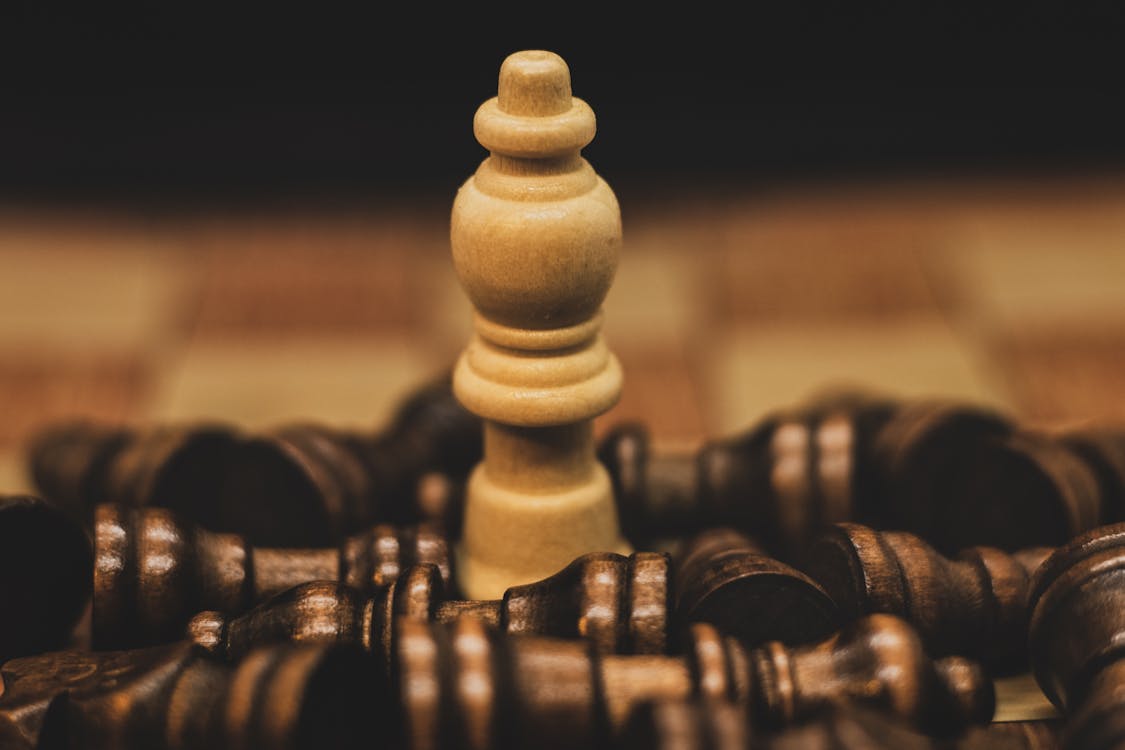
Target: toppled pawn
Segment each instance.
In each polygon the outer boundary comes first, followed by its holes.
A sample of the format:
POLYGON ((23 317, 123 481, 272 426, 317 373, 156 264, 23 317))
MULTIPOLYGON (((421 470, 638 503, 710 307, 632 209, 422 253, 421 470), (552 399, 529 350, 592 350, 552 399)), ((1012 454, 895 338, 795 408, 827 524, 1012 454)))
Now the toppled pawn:
POLYGON ((626 557, 615 553, 588 553, 554 575, 534 583, 512 587, 498 600, 446 600, 443 580, 432 565, 415 565, 375 597, 366 597, 349 586, 325 581, 311 582, 292 588, 240 617, 231 618, 219 612, 203 612, 194 617, 188 629, 194 639, 208 650, 235 659, 257 644, 296 639, 350 641, 387 655, 393 651, 394 621, 404 617, 426 622, 451 622, 463 616, 473 616, 505 633, 586 639, 595 651, 606 654, 661 654, 679 649, 683 629, 691 622, 709 622, 747 647, 774 640, 790 645, 822 640, 839 629, 834 605, 823 590, 804 575, 761 554, 744 536, 716 531, 702 535, 689 546, 685 564, 678 566, 673 587, 668 554, 640 551, 626 557))
POLYGON ((9 658, 64 647, 89 601, 93 571, 91 543, 84 530, 57 508, 34 496, 0 496, 0 602, 5 610, 0 622, 0 663, 9 658))
POLYGON ((169 750, 216 750, 253 747, 257 750, 298 750, 302 748, 357 748, 370 746, 368 711, 386 702, 386 677, 377 661, 357 649, 339 645, 279 646, 255 650, 236 667, 203 657, 185 642, 144 649, 94 652, 60 651, 7 661, 0 670, 5 689, 0 698, 0 745, 7 749, 78 748, 85 750, 133 750, 137 748, 165 748, 169 750))
POLYGON ((235 614, 296 584, 313 580, 338 580, 369 594, 390 585, 406 567, 419 563, 432 563, 445 583, 452 581, 449 550, 445 537, 425 525, 406 527, 379 525, 351 537, 336 547, 296 549, 254 547, 238 535, 211 532, 183 521, 172 512, 161 508, 129 509, 109 504, 97 508, 94 536, 95 566, 93 575, 92 642, 96 649, 130 648, 178 640, 193 614, 209 608, 235 614))
POLYGON ((767 731, 800 721, 830 702, 852 700, 891 711, 922 731, 936 734, 957 733, 969 725, 989 722, 995 705, 992 684, 977 665, 957 657, 931 662, 909 625, 894 617, 877 615, 858 622, 818 645, 790 649, 777 642, 748 651, 707 624, 694 624, 688 652, 682 656, 607 656, 595 654, 584 641, 498 634, 477 618, 466 617, 444 626, 400 619, 393 657, 397 702, 374 720, 388 727, 399 721, 407 747, 560 748, 609 746, 618 741, 631 711, 646 701, 699 697, 737 702, 754 726, 767 731))
POLYGON ((88 525, 98 504, 112 503, 130 507, 166 507, 211 530, 243 534, 254 544, 270 546, 325 546, 376 522, 440 521, 454 529, 460 518, 460 491, 469 470, 482 453, 479 421, 455 400, 447 376, 426 382, 403 400, 387 427, 378 433, 355 432, 312 423, 293 423, 247 433, 228 424, 208 423, 131 428, 83 421, 54 423, 35 436, 26 449, 30 473, 45 498, 64 508, 74 518, 88 525))
POLYGON ((1019 428, 1009 417, 981 406, 940 400, 920 400, 901 406, 879 431, 871 449, 872 472, 876 480, 872 513, 849 520, 917 534, 945 555, 973 546, 988 546, 1014 551, 1033 547, 1061 545, 1074 535, 1097 525, 1101 515, 1101 499, 1096 476, 1088 464, 1064 442, 1019 428))
POLYGON ((653 450, 647 429, 641 423, 623 423, 612 428, 599 443, 599 456, 611 473, 625 534, 637 545, 693 533, 717 526, 732 526, 769 542, 767 551, 786 559, 803 547, 812 530, 825 523, 848 520, 865 513, 864 499, 871 494, 868 453, 876 431, 892 414, 897 402, 858 391, 839 391, 769 415, 744 433, 709 442, 695 453, 658 453, 653 450))
POLYGON ((790 646, 825 639, 838 629, 842 621, 835 603, 821 585, 802 572, 771 557, 749 537, 731 528, 717 528, 702 532, 686 540, 677 554, 674 592, 677 623, 707 622, 713 624, 722 632, 751 647, 774 639, 790 646))
POLYGON ((1052 553, 1036 572, 1029 596, 1029 649, 1035 678, 1045 695, 1061 710, 1066 722, 1061 745, 1067 750, 1088 750, 1125 746, 1125 610, 1125 522, 1100 527, 1078 536, 1052 553))
POLYGON ((588 553, 555 575, 536 583, 512 587, 499 600, 446 600, 443 581, 433 565, 415 565, 388 588, 373 597, 365 597, 352 587, 329 581, 312 581, 287 590, 242 616, 231 619, 216 611, 200 612, 187 627, 191 638, 207 651, 235 661, 255 646, 284 641, 353 642, 386 658, 394 650, 395 622, 403 618, 424 622, 448 623, 470 615, 505 633, 585 639, 598 653, 662 654, 667 650, 668 633, 669 561, 666 554, 642 551, 627 557, 613 553, 588 553))
POLYGON ((1038 547, 1011 554, 992 547, 970 547, 949 560, 918 537, 907 532, 879 531, 859 524, 841 523, 825 528, 811 545, 806 558, 805 572, 823 586, 848 620, 878 612, 898 615, 914 625, 931 654, 962 654, 984 662, 993 672, 1012 674, 1026 669, 1027 597, 1032 573, 1053 549, 1038 547))

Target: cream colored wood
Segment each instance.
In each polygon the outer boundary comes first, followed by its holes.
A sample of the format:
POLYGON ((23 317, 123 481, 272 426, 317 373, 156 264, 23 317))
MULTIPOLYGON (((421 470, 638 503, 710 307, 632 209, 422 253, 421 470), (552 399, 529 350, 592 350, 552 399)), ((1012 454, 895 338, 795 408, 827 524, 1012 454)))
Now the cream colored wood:
POLYGON ((455 369, 454 388, 459 401, 485 421, 485 455, 468 484, 463 538, 459 551, 459 583, 466 596, 475 599, 500 598, 508 587, 548 577, 580 555, 592 551, 629 551, 620 534, 609 478, 595 457, 591 421, 619 401, 623 371, 601 334, 601 307, 616 272, 622 236, 620 210, 613 191, 579 153, 595 135, 595 116, 586 102, 572 96, 569 67, 561 57, 549 51, 531 50, 511 54, 501 65, 497 97, 484 102, 475 114, 474 134, 490 154, 459 190, 452 209, 451 240, 455 272, 476 311, 475 333, 455 369))

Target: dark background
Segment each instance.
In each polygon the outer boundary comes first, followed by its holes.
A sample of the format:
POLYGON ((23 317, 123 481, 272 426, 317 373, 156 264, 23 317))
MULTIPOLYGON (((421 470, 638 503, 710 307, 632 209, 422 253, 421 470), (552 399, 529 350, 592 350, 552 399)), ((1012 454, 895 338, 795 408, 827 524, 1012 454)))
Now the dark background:
POLYGON ((585 154, 610 181, 709 186, 758 181, 899 173, 1116 169, 1125 162, 1125 109, 1122 104, 1124 10, 1121 3, 977 3, 959 11, 904 2, 891 5, 781 2, 712 8, 688 3, 630 13, 608 4, 588 8, 527 5, 504 23, 496 10, 464 9, 454 18, 436 5, 338 11, 312 4, 300 11, 214 9, 94 10, 72 16, 38 11, 8 12, 0 32, 3 107, 0 116, 0 189, 20 199, 228 201, 286 195, 339 196, 389 188, 452 191, 485 155, 471 136, 472 113, 495 90, 498 65, 513 50, 538 47, 558 51, 571 65, 575 93, 595 107, 600 132, 585 154))

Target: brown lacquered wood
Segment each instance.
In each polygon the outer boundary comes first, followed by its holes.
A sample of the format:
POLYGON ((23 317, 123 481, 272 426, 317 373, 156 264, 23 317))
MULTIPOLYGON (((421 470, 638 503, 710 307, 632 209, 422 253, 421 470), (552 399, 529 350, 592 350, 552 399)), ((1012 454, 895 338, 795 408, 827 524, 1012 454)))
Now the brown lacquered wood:
POLYGON ((93 559, 90 539, 82 527, 59 509, 35 496, 0 494, 0 660, 63 647, 89 601, 93 574, 93 559))
POLYGON ((112 503, 129 507, 164 507, 211 530, 244 535, 254 544, 266 546, 327 546, 376 522, 415 523, 423 520, 446 525, 456 533, 460 521, 462 488, 470 467, 483 455, 479 420, 455 401, 447 375, 426 382, 405 397, 388 424, 380 432, 349 431, 315 423, 291 423, 249 432, 222 422, 134 426, 104 425, 87 421, 67 421, 49 424, 28 442, 27 458, 32 478, 44 497, 66 509, 76 519, 90 524, 97 504, 112 503))
POLYGON ((806 574, 766 554, 762 548, 747 536, 732 528, 720 527, 702 532, 684 540, 676 558, 676 623, 709 622, 727 635, 737 638, 744 646, 753 647, 768 641, 780 641, 790 646, 825 639, 839 628, 841 620, 836 604, 825 590, 806 574))
POLYGON ((858 391, 839 391, 769 415, 742 434, 710 441, 694 454, 654 453, 646 427, 639 423, 623 423, 610 430, 599 443, 599 456, 612 475, 625 532, 638 546, 660 538, 676 538, 716 526, 734 526, 760 539, 770 552, 786 558, 802 547, 809 532, 821 524, 850 519, 863 510, 856 506, 869 494, 871 478, 866 472, 868 451, 876 431, 890 416, 896 405, 891 400, 858 391))
POLYGON ((804 570, 823 586, 848 620, 876 612, 898 615, 915 626, 931 654, 965 654, 986 663, 994 672, 1011 673, 1026 670, 1026 603, 1031 575, 1052 550, 1048 548, 1033 548, 1014 554, 990 547, 967 548, 952 559, 942 556, 922 539, 907 532, 880 531, 856 523, 840 523, 824 528, 810 546, 804 570))
POLYGON ((371 598, 352 587, 332 581, 313 581, 291 588, 242 616, 229 618, 216 611, 200 612, 188 626, 194 640, 209 651, 235 661, 255 646, 278 641, 353 642, 386 658, 394 649, 395 622, 403 618, 427 622, 450 622, 465 616, 475 617, 505 633, 543 635, 564 638, 581 638, 599 653, 663 654, 669 647, 669 557, 664 553, 640 552, 627 557, 611 553, 591 553, 581 557, 555 575, 536 583, 510 588, 500 600, 446 600, 444 581, 434 565, 417 565, 407 569, 393 584, 371 598))
POLYGON ((874 615, 817 645, 790 649, 779 643, 748 651, 703 622, 694 625, 688 651, 684 656, 598 655, 583 641, 504 635, 469 617, 441 627, 405 619, 399 621, 393 660, 407 747, 446 747, 447 738, 473 736, 477 741, 462 746, 486 748, 601 746, 620 737, 631 713, 644 703, 659 700, 684 700, 694 696, 737 702, 753 725, 768 731, 803 720, 834 701, 850 700, 891 711, 914 727, 933 734, 955 734, 970 725, 989 722, 994 707, 991 683, 977 665, 958 658, 930 661, 910 627, 895 617, 874 615))
POLYGON ((1067 721, 1062 744, 1069 750, 1122 747, 1125 737, 1125 635, 1125 522, 1100 527, 1078 536, 1054 552, 1036 572, 1029 597, 1030 612, 1029 647, 1035 677, 1047 697, 1061 709, 1067 721))
POLYGON ((203 657, 187 641, 144 649, 95 652, 59 651, 8 661, 0 670, 6 689, 0 700, 0 738, 8 749, 55 748, 94 750, 249 748, 274 749, 367 747, 368 714, 372 706, 386 705, 386 676, 376 661, 356 648, 337 645, 302 646, 282 645, 252 651, 236 667, 203 657))
POLYGON ((184 521, 169 509, 157 508, 128 509, 111 503, 97 507, 94 538, 92 641, 96 648, 130 648, 181 639, 189 619, 200 610, 218 610, 229 614, 245 611, 257 602, 304 581, 325 578, 339 580, 370 594, 391 584, 405 568, 418 563, 433 563, 445 583, 451 580, 450 557, 445 537, 429 526, 397 527, 381 524, 350 538, 337 548, 280 550, 255 548, 238 535, 210 532, 184 521))

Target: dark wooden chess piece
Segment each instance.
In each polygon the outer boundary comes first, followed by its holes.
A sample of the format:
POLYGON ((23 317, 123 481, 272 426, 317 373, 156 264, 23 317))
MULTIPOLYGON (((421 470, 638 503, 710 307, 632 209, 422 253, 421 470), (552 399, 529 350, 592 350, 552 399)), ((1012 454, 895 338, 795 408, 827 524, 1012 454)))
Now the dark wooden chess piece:
POLYGON ((880 531, 854 523, 840 523, 825 527, 810 546, 804 570, 826 590, 848 620, 876 612, 898 615, 913 624, 931 654, 963 654, 985 663, 993 672, 1014 673, 1026 669, 1026 599, 1031 575, 1053 549, 1037 547, 1011 554, 992 547, 970 547, 951 559, 942 556, 919 537, 906 532, 880 531))
POLYGON ((434 565, 414 565, 386 590, 367 598, 350 586, 330 581, 311 581, 287 590, 240 617, 228 618, 216 610, 198 613, 188 626, 191 639, 210 652, 235 661, 252 648, 266 643, 296 641, 357 643, 387 659, 394 648, 395 621, 404 618, 425 622, 447 623, 469 614, 504 633, 542 635, 563 638, 583 638, 598 653, 661 654, 667 652, 669 633, 669 562, 667 554, 641 551, 627 557, 613 553, 591 553, 581 557, 555 575, 541 581, 509 588, 501 600, 446 600, 443 582, 434 565))
POLYGON ((90 540, 82 528, 57 508, 35 496, 0 496, 0 600, 5 611, 0 618, 0 662, 10 658, 64 646, 89 601, 93 571, 93 559, 90 540))
POLYGON ((445 376, 426 383, 404 399, 388 425, 378 433, 354 432, 313 423, 295 423, 249 432, 219 422, 130 428, 82 421, 51 424, 30 441, 27 451, 32 477, 44 496, 87 524, 96 505, 111 503, 132 507, 166 507, 211 530, 242 534, 258 546, 327 546, 376 522, 414 523, 424 520, 446 524, 455 531, 460 519, 460 487, 482 452, 480 422, 456 401, 445 376))
POLYGON ((393 652, 393 622, 402 617, 443 624, 469 614, 506 633, 586 639, 596 652, 606 654, 660 654, 678 650, 682 627, 692 622, 708 622, 749 648, 772 640, 794 645, 826 639, 840 627, 834 604, 824 591, 805 575, 762 554, 744 536, 728 530, 712 530, 691 541, 673 586, 668 553, 640 552, 627 556, 607 552, 582 555, 561 571, 541 581, 509 588, 500 600, 447 600, 443 579, 431 565, 417 565, 405 571, 397 581, 370 598, 351 587, 328 581, 315 581, 296 586, 237 618, 218 612, 201 612, 188 626, 193 638, 207 649, 234 659, 254 646, 276 641, 309 639, 357 642, 384 655, 393 652), (681 605, 673 611, 671 603, 675 598, 681 605))
POLYGON ((1066 429, 1051 433, 1051 437, 1060 441, 1081 456, 1093 470, 1097 478, 1102 501, 1101 524, 1106 525, 1125 521, 1125 430, 1118 424, 1102 423, 1066 429))
POLYGON ((0 696, 0 743, 7 750, 131 750, 138 748, 182 750, 337 748, 368 747, 372 728, 368 716, 373 707, 386 704, 387 676, 375 660, 355 648, 333 644, 313 646, 282 645, 256 650, 235 666, 201 656, 188 642, 179 643, 128 651, 60 651, 9 660, 0 671, 5 689, 0 696))
POLYGON ((835 603, 826 591, 810 577, 770 556, 750 538, 734 529, 721 527, 702 532, 686 539, 676 557, 675 591, 676 623, 709 622, 725 634, 736 638, 745 646, 751 647, 775 640, 792 645, 822 640, 837 630, 842 621, 835 603))
POLYGON ((872 447, 872 471, 877 480, 874 497, 877 505, 869 515, 851 519, 877 527, 908 531, 919 535, 945 555, 973 546, 990 546, 1012 551, 1039 546, 1057 546, 1099 522, 1101 501, 1097 480, 1091 468, 1063 442, 1021 429, 1008 417, 980 406, 937 400, 921 400, 902 405, 879 431, 872 447))
POLYGON ((391 584, 405 568, 418 563, 432 563, 447 586, 452 579, 449 551, 445 536, 426 526, 402 527, 379 525, 351 537, 336 547, 305 549, 255 548, 239 535, 210 532, 181 520, 172 511, 161 508, 131 509, 105 503, 97 508, 94 537, 95 563, 93 583, 92 642, 96 648, 131 648, 182 639, 185 626, 195 613, 211 608, 234 614, 298 583, 319 579, 339 580, 369 594, 391 584))
POLYGON ((1069 750, 1086 750, 1125 747, 1125 629, 1125 522, 1101 527, 1078 536, 1055 551, 1036 572, 1029 597, 1029 650, 1035 677, 1046 696, 1061 710, 1066 720, 1062 745, 1069 750))
POLYGON ((897 405, 890 400, 858 391, 843 391, 807 401, 799 407, 770 414, 743 434, 708 442, 697 453, 654 453, 646 427, 638 423, 623 423, 612 428, 599 444, 599 456, 612 476, 624 533, 637 546, 655 540, 680 537, 716 526, 733 526, 769 544, 766 550, 785 559, 803 546, 809 531, 824 523, 852 519, 858 511, 855 505, 870 494, 866 454, 877 430, 890 417, 897 405))
POLYGON ((851 625, 823 643, 790 649, 777 642, 749 651, 703 622, 692 626, 688 652, 682 656, 608 656, 595 654, 588 644, 579 640, 503 636, 477 618, 465 617, 443 627, 401 618, 393 656, 393 675, 399 703, 378 720, 389 722, 398 716, 408 747, 561 748, 604 746, 618 739, 631 711, 646 701, 700 697, 738 702, 755 726, 768 730, 796 722, 829 702, 850 699, 891 710, 915 726, 932 733, 955 733, 972 724, 991 720, 994 701, 992 683, 976 664, 956 657, 935 661, 926 657, 914 632, 902 619, 877 614, 851 625))

